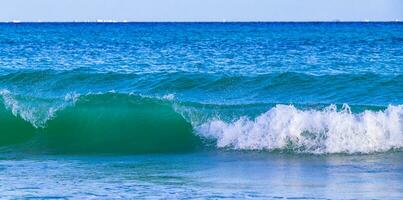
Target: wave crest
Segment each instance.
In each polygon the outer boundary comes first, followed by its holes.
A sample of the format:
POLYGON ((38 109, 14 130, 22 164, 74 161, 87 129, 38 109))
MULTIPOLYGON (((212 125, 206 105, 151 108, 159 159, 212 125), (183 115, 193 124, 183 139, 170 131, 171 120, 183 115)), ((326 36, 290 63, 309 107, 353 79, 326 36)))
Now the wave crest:
POLYGON ((31 123, 35 128, 41 128, 45 127, 47 122, 55 117, 55 115, 59 110, 63 110, 65 107, 74 105, 77 100, 79 95, 75 93, 69 93, 65 95, 63 99, 44 99, 29 97, 24 96, 24 97, 12 94, 9 90, 0 90, 0 96, 4 105, 6 109, 10 110, 14 116, 19 117, 26 121, 31 123))
POLYGON ((217 147, 222 148, 230 148, 240 150, 290 150, 299 152, 316 153, 363 153, 382 152, 403 147, 403 105, 394 106, 390 105, 385 111, 366 111, 357 114, 351 113, 349 105, 344 105, 342 109, 338 111, 336 106, 332 105, 322 110, 300 110, 292 105, 278 105, 254 119, 250 119, 246 117, 242 117, 235 121, 229 123, 218 119, 207 122, 198 127, 197 131, 199 135, 216 140, 217 147))

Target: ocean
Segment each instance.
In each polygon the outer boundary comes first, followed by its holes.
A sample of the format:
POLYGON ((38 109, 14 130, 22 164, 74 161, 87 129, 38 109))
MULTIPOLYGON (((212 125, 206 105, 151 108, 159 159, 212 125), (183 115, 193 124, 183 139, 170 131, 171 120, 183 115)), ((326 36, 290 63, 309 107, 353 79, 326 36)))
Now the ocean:
POLYGON ((403 199, 403 23, 336 23, 17 23, 0 23, 0 197, 7 199, 22 198, 49 199, 222 199, 403 199))

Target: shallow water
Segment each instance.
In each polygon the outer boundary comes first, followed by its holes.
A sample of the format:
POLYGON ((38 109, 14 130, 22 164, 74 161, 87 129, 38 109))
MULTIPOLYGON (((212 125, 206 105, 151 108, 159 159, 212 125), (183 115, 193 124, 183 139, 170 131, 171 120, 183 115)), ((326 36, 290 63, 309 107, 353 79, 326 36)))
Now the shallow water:
POLYGON ((1 182, 0 192, 4 198, 11 198, 17 196, 24 198, 46 198, 50 197, 65 198, 162 198, 174 199, 195 198, 206 199, 229 198, 286 199, 399 199, 403 198, 402 182, 403 178, 402 153, 394 153, 367 155, 329 155, 323 156, 249 152, 218 152, 214 151, 183 154, 178 154, 123 156, 62 156, 52 155, 48 156, 40 155, 3 155, 0 162, 1 182))

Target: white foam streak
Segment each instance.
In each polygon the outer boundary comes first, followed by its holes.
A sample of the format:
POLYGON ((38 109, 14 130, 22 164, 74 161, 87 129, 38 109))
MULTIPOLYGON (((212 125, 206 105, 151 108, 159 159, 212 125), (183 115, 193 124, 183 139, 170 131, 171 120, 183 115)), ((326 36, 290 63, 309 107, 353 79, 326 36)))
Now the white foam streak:
POLYGON ((173 101, 175 99, 175 95, 173 94, 167 94, 165 95, 161 98, 169 101, 173 101))
POLYGON ((289 149, 300 152, 319 153, 364 153, 381 152, 403 147, 403 105, 394 106, 390 105, 385 111, 367 111, 357 114, 352 113, 348 105, 344 105, 342 111, 337 111, 336 106, 332 105, 323 110, 300 110, 291 105, 277 105, 277 106, 262 114, 253 120, 246 117, 242 117, 234 122, 228 123, 221 120, 213 120, 203 124, 197 128, 197 132, 203 137, 211 138, 217 140, 217 146, 221 148, 229 148, 245 150, 274 150, 278 149, 282 150, 289 149))

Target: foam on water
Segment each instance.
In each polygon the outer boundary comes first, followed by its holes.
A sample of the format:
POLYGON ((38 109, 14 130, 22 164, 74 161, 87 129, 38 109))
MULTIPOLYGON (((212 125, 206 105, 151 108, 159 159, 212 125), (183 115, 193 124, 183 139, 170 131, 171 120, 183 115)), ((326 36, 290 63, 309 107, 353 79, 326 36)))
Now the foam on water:
POLYGON ((222 148, 230 148, 240 150, 290 150, 299 152, 316 153, 363 153, 382 152, 403 147, 403 105, 396 106, 390 105, 383 111, 367 111, 357 114, 351 113, 349 105, 344 105, 342 111, 337 111, 336 105, 332 105, 323 110, 300 110, 292 105, 278 105, 254 119, 244 117, 232 122, 227 122, 218 119, 207 122, 198 127, 197 131, 200 136, 214 139, 217 143, 217 147, 222 148))
POLYGON ((162 97, 163 99, 171 101, 175 99, 175 95, 173 94, 167 94, 162 97))

